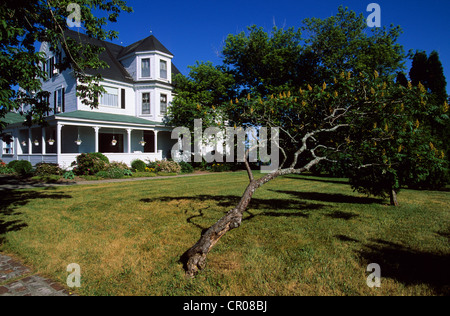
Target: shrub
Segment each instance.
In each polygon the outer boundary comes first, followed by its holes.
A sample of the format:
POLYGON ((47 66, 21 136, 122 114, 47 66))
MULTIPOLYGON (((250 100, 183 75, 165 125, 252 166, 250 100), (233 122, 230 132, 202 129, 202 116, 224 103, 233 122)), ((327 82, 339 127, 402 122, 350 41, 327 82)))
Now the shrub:
POLYGON ((177 162, 173 161, 165 160, 161 160, 163 161, 158 161, 149 164, 149 168, 154 168, 156 172, 176 173, 180 173, 181 171, 181 167, 177 162))
POLYGON ((17 173, 21 175, 26 175, 32 172, 32 165, 29 161, 21 160, 14 163, 13 168, 15 171, 17 173))
POLYGON ((214 172, 222 172, 229 171, 230 169, 229 165, 221 163, 216 163, 211 166, 211 171, 214 172))
POLYGON ((58 164, 40 163, 36 165, 36 169, 35 174, 39 176, 54 175, 61 175, 62 173, 62 171, 58 164))
POLYGON ((96 152, 98 153, 90 153, 89 155, 93 157, 96 157, 103 161, 107 164, 109 164, 110 163, 109 158, 104 155, 105 154, 100 153, 96 152))
POLYGON ((15 172, 15 170, 9 167, 8 166, 4 161, 0 159, 0 174, 14 174, 15 172))
POLYGON ((96 175, 96 176, 104 178, 115 179, 119 179, 124 177, 125 176, 130 176, 132 175, 131 171, 127 169, 123 169, 115 167, 114 168, 110 168, 106 170, 98 172, 96 175))
POLYGON ((73 171, 68 171, 64 173, 63 178, 66 179, 71 179, 71 180, 75 179, 75 173, 74 175, 73 171))
POLYGON ((190 173, 194 172, 194 169, 192 165, 186 162, 182 161, 177 164, 179 164, 181 168, 181 172, 184 173, 190 173))
POLYGON ((137 159, 131 163, 131 167, 139 172, 144 172, 146 167, 147 167, 145 163, 141 160, 137 159))
POLYGON ((74 172, 79 175, 94 175, 101 171, 105 170, 107 165, 107 163, 103 160, 96 154, 89 153, 87 154, 82 154, 78 156, 77 157, 77 166, 78 167, 74 168, 74 172))
POLYGON ((14 169, 15 164, 19 162, 18 160, 14 160, 10 162, 9 162, 7 166, 9 168, 14 169))
POLYGON ((1 167, 0 170, 0 174, 5 175, 10 175, 15 173, 15 170, 11 168, 7 167, 1 167))
POLYGON ((121 162, 112 162, 110 163, 106 166, 106 170, 113 168, 116 168, 124 170, 129 170, 128 166, 125 163, 121 162))

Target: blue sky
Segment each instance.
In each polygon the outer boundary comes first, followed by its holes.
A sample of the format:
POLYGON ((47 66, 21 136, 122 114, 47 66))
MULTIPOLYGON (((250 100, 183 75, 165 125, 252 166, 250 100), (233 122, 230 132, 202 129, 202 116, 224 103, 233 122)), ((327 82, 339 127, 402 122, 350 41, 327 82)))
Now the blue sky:
MULTIPOLYGON (((443 64, 448 85, 450 81, 450 0, 444 0, 377 0, 325 0, 321 1, 301 0, 279 0, 275 1, 257 0, 174 0, 163 2, 140 0, 127 0, 128 5, 134 7, 134 13, 121 15, 118 23, 111 24, 112 28, 120 32, 120 38, 113 42, 126 46, 153 34, 175 55, 174 62, 183 74, 188 74, 188 65, 193 65, 197 61, 212 61, 215 65, 220 63, 220 52, 227 34, 234 34, 246 30, 247 26, 255 24, 270 30, 274 24, 280 27, 300 27, 303 19, 311 17, 325 18, 336 14, 339 6, 343 5, 358 13, 363 13, 366 18, 370 13, 366 11, 368 5, 373 2, 380 4, 382 25, 388 26, 392 24, 401 26, 404 32, 399 41, 404 47, 406 51, 413 50, 437 51, 443 64)), ((410 64, 406 65, 409 73, 410 64)))

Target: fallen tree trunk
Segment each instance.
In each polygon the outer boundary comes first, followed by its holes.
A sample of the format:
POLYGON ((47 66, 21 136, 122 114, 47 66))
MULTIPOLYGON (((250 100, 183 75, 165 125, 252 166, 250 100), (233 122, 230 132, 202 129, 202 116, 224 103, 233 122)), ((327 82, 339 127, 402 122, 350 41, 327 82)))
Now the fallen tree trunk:
POLYGON ((207 255, 220 239, 222 237, 228 232, 241 226, 243 214, 247 208, 256 189, 257 184, 254 181, 250 183, 236 208, 235 208, 230 211, 222 218, 207 230, 196 244, 183 255, 186 266, 186 274, 192 278, 198 271, 205 268, 207 255))
POLYGON ((247 208, 256 190, 266 183, 282 175, 295 174, 299 174, 309 170, 313 166, 319 163, 324 158, 316 158, 304 167, 300 169, 293 169, 293 168, 278 170, 259 179, 254 180, 250 170, 249 173, 250 182, 245 191, 238 205, 207 230, 195 245, 183 254, 181 260, 184 264, 187 276, 194 277, 199 271, 204 269, 206 265, 207 256, 211 250, 226 233, 241 226, 243 215, 247 208))

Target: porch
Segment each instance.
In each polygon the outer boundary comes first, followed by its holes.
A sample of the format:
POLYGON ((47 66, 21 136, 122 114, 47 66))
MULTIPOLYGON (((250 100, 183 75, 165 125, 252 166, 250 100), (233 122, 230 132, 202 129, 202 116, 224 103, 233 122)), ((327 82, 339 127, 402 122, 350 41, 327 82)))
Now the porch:
POLYGON ((154 128, 109 126, 107 125, 89 126, 81 124, 69 123, 64 124, 57 122, 56 126, 28 128, 18 128, 11 133, 11 142, 3 152, 2 159, 6 162, 14 160, 28 160, 34 165, 41 163, 57 163, 63 168, 68 168, 80 153, 101 152, 111 161, 122 162, 130 166, 133 160, 138 159, 145 161, 152 161, 170 158, 170 153, 173 141, 170 132, 154 128))

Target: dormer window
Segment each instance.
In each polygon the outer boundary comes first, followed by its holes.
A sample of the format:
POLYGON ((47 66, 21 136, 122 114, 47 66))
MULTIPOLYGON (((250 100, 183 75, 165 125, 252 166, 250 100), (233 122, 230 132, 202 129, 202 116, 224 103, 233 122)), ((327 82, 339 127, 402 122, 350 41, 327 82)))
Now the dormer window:
POLYGON ((141 77, 144 78, 150 78, 150 58, 145 58, 141 60, 141 77))
POLYGON ((59 69, 55 66, 60 63, 61 63, 62 57, 61 53, 57 53, 56 55, 51 57, 47 59, 43 65, 43 70, 46 74, 47 75, 47 79, 50 79, 54 77, 59 74, 59 69))
POLYGON ((167 62, 163 60, 160 60, 160 78, 165 79, 167 79, 167 62))

